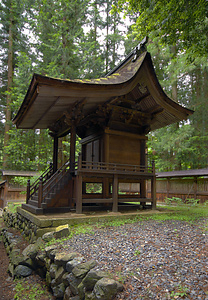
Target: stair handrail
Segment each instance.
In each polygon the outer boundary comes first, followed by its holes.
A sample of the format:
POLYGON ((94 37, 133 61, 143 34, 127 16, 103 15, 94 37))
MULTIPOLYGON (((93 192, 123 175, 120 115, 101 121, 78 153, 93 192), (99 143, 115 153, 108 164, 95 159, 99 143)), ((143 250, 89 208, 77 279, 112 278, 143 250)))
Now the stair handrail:
POLYGON ((50 163, 49 167, 38 177, 32 185, 30 185, 30 180, 28 180, 27 189, 27 202, 30 199, 33 194, 35 194, 36 190, 37 192, 39 188, 39 183, 41 178, 43 183, 43 184, 52 176, 53 172, 53 165, 54 164, 50 163))
POLYGON ((44 201, 47 196, 58 182, 60 182, 61 179, 71 171, 70 166, 70 162, 69 160, 66 162, 54 173, 43 187, 43 193, 42 202, 44 202, 44 201))

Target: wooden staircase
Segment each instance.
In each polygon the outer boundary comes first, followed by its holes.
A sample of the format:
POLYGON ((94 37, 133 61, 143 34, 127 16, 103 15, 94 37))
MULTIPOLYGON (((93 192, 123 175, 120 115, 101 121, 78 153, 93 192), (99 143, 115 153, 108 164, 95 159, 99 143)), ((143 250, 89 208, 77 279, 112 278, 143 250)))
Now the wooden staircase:
MULTIPOLYGON (((21 206, 25 209, 33 213, 38 214, 42 214, 47 208, 47 211, 57 210, 56 204, 59 202, 59 206, 61 201, 64 203, 62 209, 66 209, 66 205, 69 210, 70 194, 70 187, 72 190, 72 173, 70 167, 69 160, 65 164, 54 173, 53 172, 53 167, 51 164, 49 167, 31 186, 28 179, 27 192, 26 203, 21 206)), ((60 206, 59 208, 59 212, 60 210, 60 206)))

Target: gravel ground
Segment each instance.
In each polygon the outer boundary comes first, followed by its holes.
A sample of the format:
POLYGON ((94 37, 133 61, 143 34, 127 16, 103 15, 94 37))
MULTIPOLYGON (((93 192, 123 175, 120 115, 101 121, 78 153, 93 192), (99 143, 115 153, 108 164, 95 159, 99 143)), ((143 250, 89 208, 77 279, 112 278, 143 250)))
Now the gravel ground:
POLYGON ((114 227, 94 228, 93 232, 89 234, 81 234, 74 237, 63 245, 65 249, 79 252, 87 259, 94 259, 98 262, 97 269, 107 271, 116 274, 117 278, 124 283, 124 291, 117 296, 116 299, 134 300, 145 299, 202 299, 208 300, 208 261, 207 257, 208 243, 207 231, 205 230, 206 219, 198 221, 196 225, 181 221, 162 221, 162 222, 151 220, 114 227))

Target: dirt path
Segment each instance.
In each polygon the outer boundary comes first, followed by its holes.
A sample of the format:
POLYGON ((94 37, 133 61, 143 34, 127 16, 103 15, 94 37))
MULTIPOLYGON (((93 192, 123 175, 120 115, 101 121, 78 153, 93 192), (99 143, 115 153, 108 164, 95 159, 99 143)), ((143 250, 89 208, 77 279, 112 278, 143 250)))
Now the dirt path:
MULTIPOLYGON (((1 239, 0 240, 0 299, 7 300, 11 300, 14 298, 15 292, 14 290, 15 284, 12 279, 7 272, 9 263, 9 259, 6 252, 4 245, 1 239)), ((3 226, 3 223, 0 217, 0 230, 3 226)))

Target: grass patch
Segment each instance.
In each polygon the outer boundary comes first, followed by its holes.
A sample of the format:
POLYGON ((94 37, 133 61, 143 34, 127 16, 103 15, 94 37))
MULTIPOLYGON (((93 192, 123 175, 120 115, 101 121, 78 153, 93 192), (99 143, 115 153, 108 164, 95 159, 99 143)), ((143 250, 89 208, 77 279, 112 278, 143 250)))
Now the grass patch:
POLYGON ((52 295, 51 294, 48 290, 46 286, 41 282, 33 282, 29 279, 28 279, 22 278, 24 279, 16 279, 15 281, 16 285, 14 289, 15 290, 15 294, 14 299, 17 300, 29 300, 27 299, 34 300, 41 300, 48 299, 48 300, 52 299, 52 295))
POLYGON ((17 207, 21 206, 22 204, 23 203, 15 202, 10 202, 8 203, 7 204, 8 210, 13 213, 16 213, 17 209, 17 207))
POLYGON ((151 219, 160 220, 179 220, 191 222, 203 218, 207 218, 208 216, 208 203, 204 203, 206 204, 199 204, 192 206, 187 205, 173 206, 163 206, 160 211, 166 211, 166 213, 160 214, 156 214, 150 217, 151 219))
MULTIPOLYGON (((64 242, 76 235, 85 234, 94 234, 94 231, 98 228, 112 227, 116 227, 121 226, 127 224, 131 224, 139 222, 139 225, 142 226, 143 222, 150 220, 162 221, 173 220, 184 221, 192 223, 196 223, 197 220, 202 219, 208 217, 208 204, 202 204, 204 205, 199 204, 192 206, 187 205, 183 205, 175 206, 162 206, 157 208, 161 213, 144 214, 140 214, 131 218, 121 217, 97 223, 90 224, 84 223, 76 225, 71 226, 70 231, 70 235, 66 238, 59 239, 55 240, 55 239, 47 243, 47 246, 55 244, 64 244, 64 242)), ((208 230, 208 225, 206 225, 202 228, 203 232, 208 230)))

